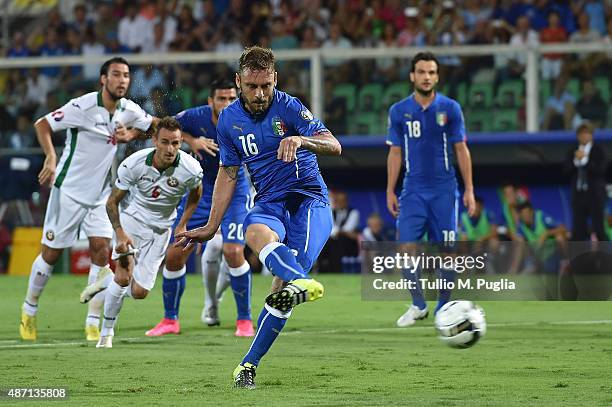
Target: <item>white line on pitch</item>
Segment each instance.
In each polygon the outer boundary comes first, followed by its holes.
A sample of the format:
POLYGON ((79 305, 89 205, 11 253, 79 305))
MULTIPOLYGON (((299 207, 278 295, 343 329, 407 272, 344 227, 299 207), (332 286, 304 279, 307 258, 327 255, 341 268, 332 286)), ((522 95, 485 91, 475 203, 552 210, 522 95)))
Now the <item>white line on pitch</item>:
MULTIPOLYGON (((393 327, 383 328, 344 329, 326 330, 312 330, 304 331, 296 330, 283 332, 282 335, 322 334, 360 333, 381 332, 399 332, 419 330, 433 330, 433 325, 411 327, 406 329, 393 327)), ((488 324, 488 327, 507 327, 530 326, 536 326, 540 325, 544 327, 548 325, 589 325, 612 324, 612 320, 578 320, 580 321, 528 322, 504 323, 496 323, 488 324)), ((74 342, 66 342, 59 341, 50 343, 34 343, 28 344, 24 343, 0 345, 0 349, 39 348, 46 348, 68 346, 82 346, 87 343, 86 341, 74 342)), ((114 338, 120 346, 121 342, 137 343, 152 343, 156 339, 147 339, 140 337, 125 338, 119 337, 114 338)), ((195 340, 204 339, 214 339, 214 337, 198 336, 191 337, 195 340)), ((228 333, 220 336, 233 336, 233 334, 228 333)), ((93 341, 89 347, 93 349, 93 341)), ((161 338, 159 343, 163 343, 161 338)))

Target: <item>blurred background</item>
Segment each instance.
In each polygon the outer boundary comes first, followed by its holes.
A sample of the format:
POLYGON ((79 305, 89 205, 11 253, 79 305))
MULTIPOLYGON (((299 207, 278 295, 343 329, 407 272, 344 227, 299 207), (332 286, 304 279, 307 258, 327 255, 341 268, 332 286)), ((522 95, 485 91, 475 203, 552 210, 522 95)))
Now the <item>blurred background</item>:
MULTIPOLYGON (((562 224, 571 225, 570 175, 563 170, 576 142, 575 129, 586 120, 595 126, 595 141, 612 157, 612 109, 610 103, 612 56, 612 1, 498 0, 415 1, 397 0, 314 0, 70 1, 0 0, 0 272, 28 273, 31 261, 28 252, 36 251, 49 190, 38 185, 37 176, 43 161, 32 122, 77 96, 97 89, 100 64, 114 54, 126 55, 133 68, 130 96, 152 115, 165 116, 207 102, 209 83, 217 77, 233 77, 242 48, 255 44, 273 48, 277 57, 278 88, 300 98, 339 138, 343 146, 343 157, 319 159, 323 174, 332 191, 338 225, 327 253, 341 253, 340 259, 322 259, 321 271, 355 271, 347 259, 358 258, 358 242, 365 240, 393 240, 395 224, 386 207, 386 117, 389 106, 412 93, 409 77, 411 56, 425 49, 435 52, 440 60, 440 91, 458 101, 463 108, 474 165, 475 187, 493 227, 509 240, 508 222, 516 222, 516 205, 527 200, 562 224)), ((65 255, 61 269, 87 273, 89 262, 85 248, 77 247, 65 255)), ((612 239, 612 187, 608 185, 606 228, 612 239)), ((65 134, 54 134, 56 148, 63 149, 65 134)), ((606 181, 612 180, 612 167, 607 166, 606 181)), ((144 145, 131 145, 129 151, 144 145)))

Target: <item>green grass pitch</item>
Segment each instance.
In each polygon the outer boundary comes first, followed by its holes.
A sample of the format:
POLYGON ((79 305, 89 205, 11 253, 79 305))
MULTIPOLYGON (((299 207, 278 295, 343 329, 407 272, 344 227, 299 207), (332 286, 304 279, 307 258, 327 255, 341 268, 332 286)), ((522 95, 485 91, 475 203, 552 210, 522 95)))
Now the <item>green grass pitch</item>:
MULTIPOLYGON (((417 327, 400 329, 394 327, 395 320, 406 308, 401 302, 362 302, 359 276, 325 275, 319 278, 327 289, 323 300, 296 308, 284 331, 257 370, 257 389, 250 392, 232 388, 231 373, 251 343, 249 339, 233 337, 235 311, 231 292, 227 292, 221 308, 222 327, 207 328, 200 321, 203 291, 199 276, 189 276, 181 311, 182 335, 149 339, 143 335, 162 315, 161 280, 148 298, 142 301, 126 300, 119 320, 113 349, 99 349, 84 340, 83 325, 86 307, 78 303, 78 295, 86 280, 82 277, 59 275, 51 279, 41 300, 38 325, 39 341, 26 344, 18 339, 19 308, 26 290, 27 277, 0 277, 0 390, 15 387, 67 387, 70 399, 50 405, 97 406, 138 405, 223 406, 257 405, 268 406, 447 406, 612 405, 612 302, 483 302, 489 327, 486 337, 473 348, 465 350, 448 349, 435 337, 431 318, 417 327)), ((256 317, 269 287, 270 278, 254 276, 253 312, 256 317)), ((40 405, 44 403, 12 402, 0 398, 0 405, 40 405)))

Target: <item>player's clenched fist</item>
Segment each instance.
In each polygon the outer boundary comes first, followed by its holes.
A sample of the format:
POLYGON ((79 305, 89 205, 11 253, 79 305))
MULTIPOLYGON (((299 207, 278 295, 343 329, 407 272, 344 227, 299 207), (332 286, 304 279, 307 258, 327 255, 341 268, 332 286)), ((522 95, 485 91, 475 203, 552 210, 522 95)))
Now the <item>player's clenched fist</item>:
POLYGON ((291 162, 297 159, 297 149, 302 146, 302 142, 301 137, 297 136, 292 136, 281 140, 279 147, 277 151, 277 158, 285 162, 291 162))

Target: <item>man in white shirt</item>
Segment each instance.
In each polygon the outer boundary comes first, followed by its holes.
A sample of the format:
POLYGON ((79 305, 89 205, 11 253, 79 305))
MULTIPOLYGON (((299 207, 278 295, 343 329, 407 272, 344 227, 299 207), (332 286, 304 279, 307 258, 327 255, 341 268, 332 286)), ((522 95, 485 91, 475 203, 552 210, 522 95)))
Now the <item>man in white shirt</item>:
MULTIPOLYGON (((39 298, 64 248, 71 247, 77 239, 80 229, 89 239, 89 248, 92 261, 89 274, 89 283, 93 282, 101 269, 108 275, 109 242, 112 236, 112 227, 106 214, 104 205, 110 192, 110 169, 119 143, 129 142, 150 128, 153 118, 132 101, 124 98, 130 83, 129 63, 124 59, 116 57, 105 62, 100 71, 101 90, 73 99, 61 108, 39 119, 35 124, 37 137, 46 157, 39 178, 40 184, 52 186, 44 223, 41 253, 33 263, 26 296, 22 309, 20 333, 23 340, 33 340, 37 339, 36 318, 39 298), (52 132, 67 130, 66 144, 58 164, 52 140, 52 132)), ((86 336, 88 340, 99 340, 99 318, 104 296, 99 296, 90 301, 86 326, 86 336)))
MULTIPOLYGON (((97 348, 111 348, 115 325, 125 297, 129 296, 139 300, 145 298, 154 285, 158 271, 164 259, 171 235, 171 229, 177 214, 176 208, 184 195, 189 193, 183 214, 176 228, 177 233, 186 231, 186 225, 196 208, 202 193, 202 182, 203 171, 198 161, 185 152, 180 151, 182 136, 180 124, 173 118, 167 117, 160 120, 153 140, 155 147, 141 150, 131 155, 120 164, 115 185, 106 205, 107 212, 116 236, 116 245, 113 251, 113 258, 118 260, 114 280, 107 286, 104 308, 104 320, 97 348), (126 209, 119 213, 119 204, 129 191, 132 199, 126 209)), ((88 287, 104 289, 98 281, 88 287)))

